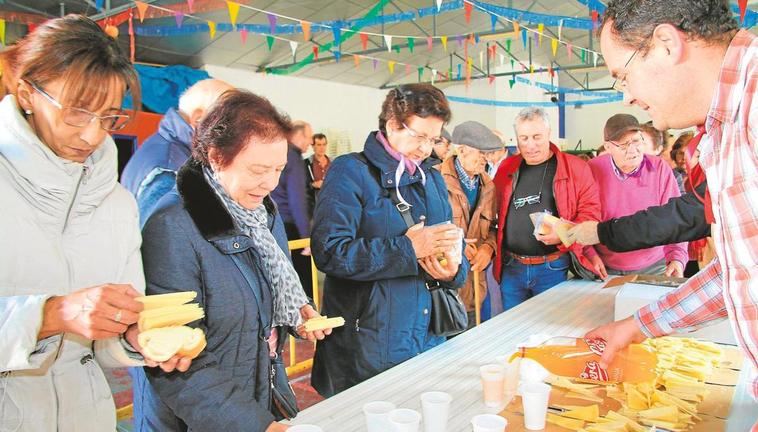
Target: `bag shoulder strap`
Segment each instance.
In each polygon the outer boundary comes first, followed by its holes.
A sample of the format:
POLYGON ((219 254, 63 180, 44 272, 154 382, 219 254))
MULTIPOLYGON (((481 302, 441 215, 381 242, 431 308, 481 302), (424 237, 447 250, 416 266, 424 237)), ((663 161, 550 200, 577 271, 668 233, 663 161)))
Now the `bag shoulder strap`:
MULTIPOLYGON (((415 224, 410 212, 410 205, 401 202, 397 194, 397 189, 392 188, 389 192, 389 196, 395 207, 400 213, 403 220, 407 226, 409 228, 415 224)), ((377 167, 370 163, 366 157, 364 151, 355 153, 356 158, 367 165, 369 172, 376 182, 381 186, 381 173, 377 167)))

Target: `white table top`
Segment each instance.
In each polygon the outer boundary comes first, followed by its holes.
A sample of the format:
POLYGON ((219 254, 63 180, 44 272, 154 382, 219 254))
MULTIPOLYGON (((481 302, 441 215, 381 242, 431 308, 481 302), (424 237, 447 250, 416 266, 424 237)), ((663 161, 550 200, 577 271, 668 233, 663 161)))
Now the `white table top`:
MULTIPOLYGON (((600 289, 602 284, 572 279, 564 283, 426 352, 341 393, 301 412, 292 424, 317 424, 327 432, 367 431, 361 407, 368 402, 378 400, 390 401, 399 407, 421 411, 420 394, 431 390, 445 391, 453 396, 447 432, 471 432, 470 419, 477 414, 494 412, 483 404, 478 369, 480 365, 493 362, 496 357, 513 352, 518 344, 530 335, 540 333, 555 336, 568 336, 581 337, 586 331, 613 320, 614 299, 617 289, 600 289)), ((758 418, 758 405, 746 392, 747 369, 742 371, 741 382, 736 391, 728 423, 728 431, 747 431, 758 418)))

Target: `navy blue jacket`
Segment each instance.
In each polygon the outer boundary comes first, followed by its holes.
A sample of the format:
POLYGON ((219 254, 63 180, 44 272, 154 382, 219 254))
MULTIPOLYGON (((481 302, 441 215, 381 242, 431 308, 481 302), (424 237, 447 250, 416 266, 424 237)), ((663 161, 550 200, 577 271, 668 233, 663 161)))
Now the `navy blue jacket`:
MULTIPOLYGON (((317 267, 326 274, 323 298, 322 314, 330 316, 344 316, 346 325, 335 329, 332 335, 317 344, 312 373, 312 384, 323 396, 330 396, 342 391, 443 342, 445 338, 434 336, 429 330, 431 299, 425 282, 435 282, 420 268, 410 240, 405 236, 407 225, 389 197, 388 190, 394 187, 394 176, 398 162, 391 157, 371 132, 363 149, 366 159, 381 172, 381 185, 373 176, 368 166, 353 153, 335 159, 327 175, 316 204, 311 242, 312 251, 317 267)), ((412 205, 411 212, 415 222, 424 214, 429 225, 452 220, 452 214, 445 182, 437 170, 431 169, 439 160, 430 158, 420 164, 426 175, 426 186, 422 185, 419 171, 412 176, 405 172, 400 183, 400 194, 412 205)), ((469 269, 466 257, 453 281, 441 284, 454 288, 462 287, 469 269)))
MULTIPOLYGON (((269 345, 264 341, 270 321, 272 305, 270 289, 252 240, 236 228, 230 215, 205 180, 198 163, 191 159, 178 173, 177 187, 159 203, 160 208, 148 220, 143 231, 144 240, 142 250, 148 295, 190 290, 198 292, 196 300, 205 310, 205 318, 189 325, 205 330, 208 346, 193 362, 189 371, 166 374, 158 368, 144 368, 149 383, 142 388, 134 388, 135 429, 155 431, 264 431, 275 418, 270 412, 269 345), (242 264, 238 266, 232 256, 240 257, 242 264)), ((270 199, 263 202, 268 207, 270 227, 281 248, 289 254, 283 225, 270 199)))
POLYGON ((125 167, 120 180, 123 186, 135 196, 138 204, 141 224, 143 225, 155 209, 159 200, 173 188, 176 180, 176 173, 191 155, 191 142, 194 131, 175 109, 169 109, 161 121, 157 132, 148 138, 132 156, 125 167))
POLYGON ((309 203, 306 192, 306 170, 301 153, 297 147, 288 142, 287 163, 280 177, 279 183, 275 190, 271 193, 271 197, 277 205, 282 218, 286 224, 294 224, 297 228, 300 238, 305 238, 309 237, 310 230, 309 209, 309 203))

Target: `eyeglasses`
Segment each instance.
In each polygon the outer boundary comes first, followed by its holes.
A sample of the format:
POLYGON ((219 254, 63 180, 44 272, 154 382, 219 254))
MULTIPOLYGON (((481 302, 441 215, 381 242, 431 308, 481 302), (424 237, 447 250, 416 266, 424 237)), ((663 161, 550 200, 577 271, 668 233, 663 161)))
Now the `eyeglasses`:
POLYGON ((426 143, 435 146, 443 143, 443 137, 428 137, 421 134, 408 126, 404 123, 401 123, 410 136, 414 138, 421 143, 426 143))
POLYGON ((644 143, 644 138, 639 132, 636 136, 627 141, 623 143, 616 143, 618 142, 608 140, 607 142, 609 142, 620 150, 626 153, 633 146, 638 147, 644 143))
POLYGON ((614 81, 611 87, 616 90, 623 93, 627 86, 627 82, 628 70, 640 49, 635 50, 627 61, 622 70, 621 74, 617 75, 617 77, 614 81))
POLYGON ((541 200, 541 192, 538 194, 525 197, 521 198, 514 198, 513 202, 514 206, 514 209, 518 209, 528 204, 529 205, 539 204, 541 200))
POLYGON ((65 124, 75 127, 85 127, 96 119, 100 121, 101 128, 110 132, 121 130, 128 124, 131 119, 130 115, 121 110, 116 114, 101 116, 81 108, 71 107, 65 107, 49 94, 33 83, 26 81, 29 85, 55 107, 59 109, 62 113, 62 119, 65 124))

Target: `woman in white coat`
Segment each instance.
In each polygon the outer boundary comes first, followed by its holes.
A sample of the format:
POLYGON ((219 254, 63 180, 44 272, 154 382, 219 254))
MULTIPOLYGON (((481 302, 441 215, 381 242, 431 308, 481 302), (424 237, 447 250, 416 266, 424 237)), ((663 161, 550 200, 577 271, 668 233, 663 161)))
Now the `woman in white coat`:
MULTIPOLYGON (((0 312, 0 431, 114 431, 116 422, 114 403, 101 367, 156 365, 140 356, 135 323, 143 306, 133 298, 144 292, 137 208, 132 196, 117 183, 117 150, 108 133, 124 126, 131 117, 121 107, 125 91, 130 90, 137 104, 140 96, 136 73, 115 42, 88 18, 72 15, 46 22, 12 48, 17 87, 15 95, 7 95, 0 103, 0 312)), ((175 358, 161 365, 164 370, 187 370, 189 360, 175 358)))

